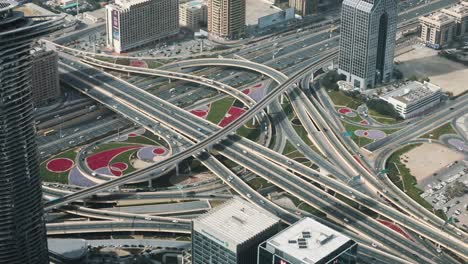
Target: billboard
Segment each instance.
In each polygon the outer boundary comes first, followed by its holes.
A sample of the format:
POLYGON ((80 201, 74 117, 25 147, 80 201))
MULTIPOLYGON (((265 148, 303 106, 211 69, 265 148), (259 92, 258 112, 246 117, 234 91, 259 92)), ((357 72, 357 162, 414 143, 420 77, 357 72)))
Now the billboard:
POLYGON ((112 35, 114 39, 119 39, 120 32, 119 31, 119 12, 116 10, 112 10, 112 35))

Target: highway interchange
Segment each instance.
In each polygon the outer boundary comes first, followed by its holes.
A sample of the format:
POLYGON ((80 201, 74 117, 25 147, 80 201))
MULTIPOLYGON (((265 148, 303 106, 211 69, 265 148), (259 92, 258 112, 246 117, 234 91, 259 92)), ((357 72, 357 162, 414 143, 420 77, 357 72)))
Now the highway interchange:
MULTIPOLYGON (((86 189, 74 192, 65 192, 65 197, 53 199, 46 204, 47 211, 116 187, 132 180, 160 176, 167 168, 192 155, 202 161, 205 166, 246 199, 275 213, 288 223, 296 221, 298 216, 272 203, 254 190, 209 152, 214 150, 297 197, 326 214, 328 219, 352 231, 346 233, 368 247, 364 250, 383 259, 387 256, 381 250, 397 256, 396 262, 416 261, 416 263, 451 263, 456 260, 445 254, 438 254, 430 244, 425 247, 416 247, 400 235, 387 229, 370 217, 341 201, 310 182, 316 182, 389 218, 410 230, 467 258, 466 244, 455 233, 453 229, 440 230, 441 220, 414 203, 403 204, 393 199, 402 195, 381 182, 376 172, 383 164, 383 158, 376 162, 376 168, 371 166, 366 167, 355 161, 359 149, 345 138, 341 138, 338 122, 324 108, 327 101, 318 102, 310 96, 309 82, 314 72, 330 63, 336 56, 336 36, 327 37, 330 33, 325 30, 309 43, 301 44, 305 48, 315 42, 321 43, 311 48, 312 56, 301 62, 297 57, 293 67, 289 67, 283 71, 291 77, 261 64, 282 66, 275 61, 288 57, 288 49, 273 49, 271 54, 245 59, 210 59, 188 60, 165 66, 170 72, 158 72, 159 76, 174 78, 182 76, 186 80, 221 90, 244 101, 250 108, 243 116, 223 129, 196 117, 174 105, 144 92, 137 87, 119 80, 68 55, 63 54, 60 66, 63 81, 73 84, 77 89, 151 131, 162 136, 169 135, 175 150, 172 157, 150 168, 86 189), (174 69, 205 66, 228 66, 258 72, 274 80, 266 97, 255 104, 232 86, 187 74, 179 75, 174 69), (256 116, 268 128, 263 131, 271 131, 269 127, 273 125, 282 139, 277 141, 276 148, 284 147, 285 140, 291 141, 304 156, 316 163, 323 171, 316 171, 252 141, 234 135, 236 129, 256 116), (284 113, 278 100, 283 94, 287 95, 300 121, 314 142, 323 153, 316 153, 297 135, 284 113), (356 189, 347 186, 345 181, 358 174, 362 176, 364 183, 356 189), (379 196, 386 196, 392 205, 410 213, 404 214, 385 203, 379 196), (268 120, 262 111, 279 116, 268 120), (326 173, 333 175, 335 179, 329 178, 326 173)), ((417 124, 412 124, 403 132, 395 137, 398 141, 391 144, 381 143, 376 147, 388 150, 426 131, 430 131, 436 121, 447 122, 467 109, 466 97, 461 97, 454 103, 455 111, 446 110, 429 117, 417 124)), ((134 225, 124 221, 120 224, 92 223, 82 228, 88 230, 128 230, 132 228, 142 230, 152 225, 144 222, 134 225)), ((175 232, 186 232, 187 225, 162 217, 154 220, 162 231, 175 232)), ((72 233, 75 225, 68 228, 67 224, 59 225, 50 225, 50 232, 72 233)), ((96 65, 97 61, 89 58, 84 58, 89 65, 96 65)), ((255 46, 249 50, 256 53, 261 46, 255 46)), ((250 51, 246 49, 238 55, 244 56, 250 51)), ((297 42, 297 37, 291 37, 288 41, 297 42)), ((98 212, 92 218, 100 218, 98 212)), ((367 166, 368 161, 360 160, 367 166)), ((121 69, 128 72, 134 69, 121 69)))

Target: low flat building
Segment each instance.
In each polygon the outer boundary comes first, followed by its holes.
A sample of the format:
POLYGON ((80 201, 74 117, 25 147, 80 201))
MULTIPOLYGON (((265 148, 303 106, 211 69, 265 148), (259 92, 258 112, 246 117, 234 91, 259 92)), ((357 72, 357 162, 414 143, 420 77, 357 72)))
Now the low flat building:
POLYGON ((112 4, 106 5, 106 23, 107 43, 108 47, 112 48, 115 52, 119 53, 166 38, 178 34, 179 30, 179 0, 117 0, 112 4))
POLYGON ((32 79, 31 86, 33 103, 36 107, 56 101, 61 95, 59 83, 58 60, 58 54, 53 51, 47 51, 44 49, 39 47, 32 50, 32 56, 31 71, 32 79))
POLYGON ((202 25, 206 27, 207 21, 208 9, 206 1, 194 0, 195 1, 190 1, 179 5, 179 21, 181 26, 186 27, 194 31, 198 31, 202 25))
POLYGON ((352 264, 356 263, 357 243, 349 238, 338 232, 310 218, 304 218, 287 228, 260 245, 258 249, 258 264, 314 264, 341 263, 352 264))
POLYGON ((193 220, 192 229, 192 264, 209 264, 213 263, 234 264, 239 264, 256 263, 257 249, 258 245, 275 234, 279 231, 279 218, 262 208, 256 206, 238 197, 235 197, 205 214, 193 220))
POLYGON ((448 45, 452 41, 454 36, 455 22, 454 18, 444 13, 440 12, 437 12, 430 15, 419 18, 419 22, 421 27, 420 40, 430 47, 439 48, 448 45))
POLYGON ((462 1, 460 3, 445 9, 442 9, 441 12, 446 14, 453 18, 455 21, 454 37, 463 37, 468 35, 468 1, 462 1))
POLYGON ((101 8, 93 11, 84 12, 83 14, 83 18, 92 23, 95 23, 104 22, 106 18, 106 10, 105 8, 101 8))
POLYGON ((380 97, 383 100, 387 102, 392 105, 402 118, 408 118, 413 117, 431 108, 440 103, 441 97, 441 89, 439 86, 426 82, 422 83, 414 81, 416 82, 410 82, 397 89, 386 94, 380 97))

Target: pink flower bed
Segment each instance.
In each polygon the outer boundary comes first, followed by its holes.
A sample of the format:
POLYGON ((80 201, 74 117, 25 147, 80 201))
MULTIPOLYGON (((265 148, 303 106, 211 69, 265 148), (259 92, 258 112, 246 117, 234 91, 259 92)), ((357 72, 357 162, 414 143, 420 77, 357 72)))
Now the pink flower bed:
POLYGON ((68 171, 73 167, 74 163, 71 159, 65 158, 58 158, 51 160, 46 164, 46 168, 50 171, 55 173, 59 173, 68 171))

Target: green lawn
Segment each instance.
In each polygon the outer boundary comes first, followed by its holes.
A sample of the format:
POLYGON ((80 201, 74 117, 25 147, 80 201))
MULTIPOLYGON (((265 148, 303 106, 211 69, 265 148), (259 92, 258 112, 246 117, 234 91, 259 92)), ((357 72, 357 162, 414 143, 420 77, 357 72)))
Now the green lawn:
POLYGON ((384 115, 381 114, 372 109, 368 109, 368 113, 370 117, 383 124, 395 124, 399 123, 403 121, 402 119, 398 120, 392 117, 384 115))
POLYGON ((316 153, 321 154, 321 153, 319 150, 313 143, 308 136, 308 134, 304 127, 303 126, 299 126, 293 125, 293 129, 294 128, 296 132, 306 144, 312 148, 316 153))
POLYGON ((208 120, 215 124, 218 124, 226 114, 229 109, 235 100, 231 97, 226 97, 211 104, 211 106, 207 119, 208 120))
POLYGON ((74 162, 77 154, 75 151, 77 149, 72 149, 67 151, 66 151, 59 154, 47 160, 40 164, 40 174, 42 178, 43 181, 50 182, 54 182, 66 184, 68 183, 68 172, 58 173, 50 172, 46 167, 47 162, 53 159, 60 158, 67 158, 73 160, 74 162))
POLYGON ((292 144, 288 141, 290 140, 286 140, 285 148, 284 149, 282 153, 283 154, 288 154, 294 151, 297 151, 296 147, 292 144))
MULTIPOLYGON (((417 147, 422 144, 414 144, 412 145, 408 145, 393 153, 387 161, 386 166, 388 170, 387 174, 392 181, 396 181, 396 185, 402 190, 410 197, 422 206, 431 211, 433 211, 433 206, 419 195, 424 192, 416 187, 417 181, 405 164, 400 161, 400 157, 412 149, 417 147), (400 183, 397 181, 400 180, 400 183)), ((442 218, 444 217, 439 212, 438 216, 442 218)))
POLYGON ((239 136, 247 138, 253 141, 258 141, 260 134, 260 129, 258 128, 247 128, 247 127, 243 125, 237 131, 237 133, 239 136))
POLYGON ((287 116, 289 120, 292 120, 294 118, 295 114, 294 110, 292 106, 289 102, 290 101, 286 101, 286 103, 282 105, 283 110, 287 116))
POLYGON ((441 136, 445 134, 457 134, 457 133, 453 128, 450 122, 446 124, 441 126, 437 128, 422 136, 420 137, 422 138, 437 139, 441 136))
POLYGON ((160 144, 156 142, 151 139, 144 136, 139 136, 135 137, 130 137, 124 142, 130 143, 146 145, 158 145, 160 144))
POLYGON ((352 109, 357 109, 358 106, 364 103, 362 100, 353 98, 349 96, 348 96, 341 91, 336 91, 330 90, 332 91, 327 91, 334 104, 337 106, 344 106, 348 107, 352 109))
POLYGON ((109 143, 99 144, 96 148, 92 148, 88 153, 89 154, 97 153, 108 150, 116 148, 128 146, 133 144, 135 143, 123 142, 111 142, 109 143))
POLYGON ((259 189, 267 187, 272 186, 272 183, 267 182, 266 180, 260 177, 257 177, 247 182, 247 184, 255 190, 259 190, 259 189))
POLYGON ((347 131, 352 132, 351 139, 360 147, 361 147, 373 142, 373 140, 363 137, 359 137, 354 134, 354 131, 357 130, 365 130, 368 128, 353 125, 345 122, 342 122, 346 130, 347 131))
POLYGON ((148 64, 148 68, 152 69, 153 68, 157 68, 165 64, 161 62, 156 60, 147 60, 146 63, 148 64))

